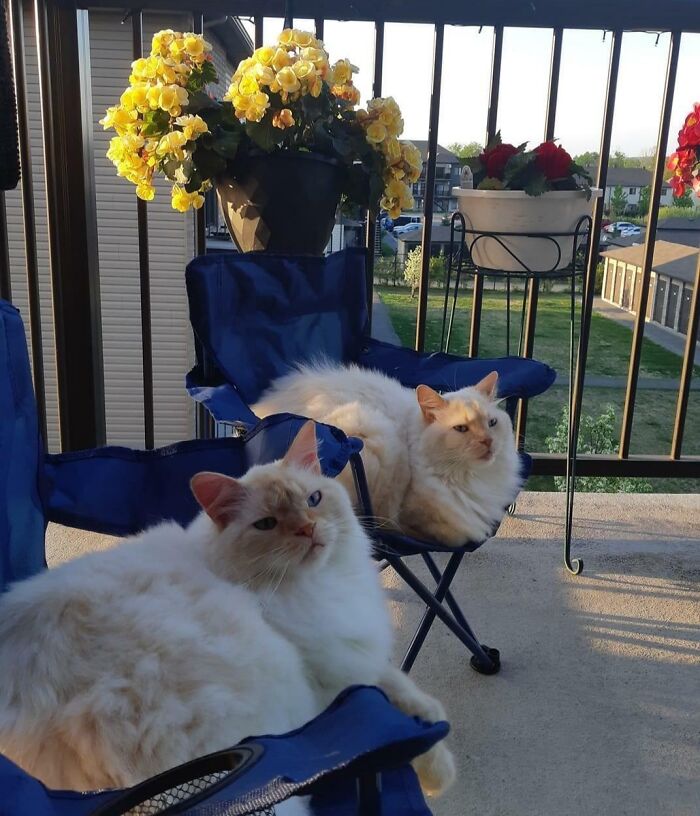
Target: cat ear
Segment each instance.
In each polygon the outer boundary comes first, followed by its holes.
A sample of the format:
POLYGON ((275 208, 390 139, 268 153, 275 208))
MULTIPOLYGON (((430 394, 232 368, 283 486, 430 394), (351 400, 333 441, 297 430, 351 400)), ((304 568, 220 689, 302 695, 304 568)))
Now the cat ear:
POLYGON ((283 463, 293 465, 300 468, 309 470, 320 475, 321 473, 321 467, 317 451, 317 444, 315 426, 314 421, 308 421, 301 427, 283 459, 283 463))
POLYGON ((497 395, 498 375, 497 370, 490 373, 475 385, 475 389, 491 399, 495 399, 497 395))
POLYGON ((426 385, 419 385, 416 390, 417 399, 425 420, 429 423, 433 422, 435 418, 435 413, 447 406, 447 401, 436 391, 426 385))
POLYGON ((241 503, 247 493, 246 488, 235 479, 224 475, 210 472, 202 472, 195 475, 190 482, 190 487, 197 501, 206 513, 220 529, 224 529, 236 516, 241 503))

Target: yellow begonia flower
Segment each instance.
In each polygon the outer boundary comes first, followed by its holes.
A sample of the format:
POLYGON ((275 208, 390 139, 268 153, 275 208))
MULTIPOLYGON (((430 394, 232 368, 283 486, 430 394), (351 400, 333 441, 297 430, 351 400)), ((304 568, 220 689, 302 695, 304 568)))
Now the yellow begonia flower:
POLYGON ((275 55, 277 49, 267 46, 269 47, 262 47, 255 50, 253 54, 253 59, 263 66, 270 66, 275 55))
POLYGON ((300 53, 300 58, 311 62, 319 73, 324 77, 326 76, 329 70, 328 60, 328 56, 322 48, 309 47, 301 50, 300 53))
POLYGON ((165 85, 157 84, 148 89, 147 96, 149 104, 152 109, 161 109, 167 112, 172 116, 179 116, 181 112, 181 107, 187 105, 189 100, 189 96, 186 90, 182 87, 178 85, 165 85))
POLYGON ((358 69, 354 66, 346 59, 338 60, 330 69, 329 78, 330 83, 336 85, 345 85, 351 81, 353 73, 357 73, 358 69))
POLYGON ((185 156, 183 149, 189 139, 183 131, 172 131, 161 138, 156 149, 156 154, 159 156, 173 155, 179 162, 183 160, 185 156))
POLYGON ((294 33, 293 29, 285 29, 278 35, 278 43, 284 46, 289 47, 294 47, 294 33))
POLYGON ((182 35, 178 33, 176 34, 171 28, 166 30, 161 30, 154 35, 152 41, 152 55, 163 55, 167 53, 170 44, 175 37, 181 37, 182 35))
POLYGON ((179 117, 175 120, 177 124, 181 126, 187 141, 197 139, 199 135, 209 132, 208 124, 198 115, 185 115, 179 117))
POLYGON ((138 113, 134 110, 128 110, 120 106, 115 106, 107 109, 105 116, 99 122, 105 130, 112 128, 120 135, 128 132, 138 118, 138 113))
POLYGON ((252 70, 252 74, 259 85, 269 86, 272 85, 275 79, 275 72, 271 67, 258 64, 252 70))
POLYGON ((292 127, 295 123, 292 111, 287 108, 284 108, 274 115, 272 121, 273 126, 282 129, 292 127))
POLYGON ((294 63, 291 67, 294 73, 299 80, 307 80, 312 81, 316 72, 315 68, 312 62, 300 59, 294 63))
POLYGON ((278 72, 276 78, 276 82, 285 93, 293 93, 301 89, 301 85, 292 67, 285 67, 278 72))
POLYGON ((150 201, 154 199, 155 195, 155 189, 151 183, 147 182, 142 182, 137 185, 136 190, 136 195, 141 199, 145 201, 150 201))
POLYGON ((402 157, 402 152, 400 143, 396 138, 392 137, 386 139, 383 145, 383 151, 387 159, 391 163, 401 161, 402 157))
POLYGON ((184 50, 197 61, 200 57, 203 59, 207 52, 211 50, 211 45, 204 40, 202 36, 191 33, 184 34, 184 50))
POLYGON ((241 79, 238 86, 238 92, 242 95, 251 95, 257 93, 259 90, 258 82, 252 73, 246 73, 241 79))
POLYGON ((295 29, 292 32, 292 40, 295 45, 301 48, 308 47, 313 45, 318 42, 312 33, 295 29))
POLYGON ((348 101, 353 106, 359 102, 360 98, 360 92, 351 82, 346 85, 340 86, 335 85, 331 87, 331 93, 338 98, 348 101))
POLYGON ((204 205, 204 196, 197 192, 189 193, 182 187, 178 185, 174 185, 172 189, 171 199, 172 207, 180 212, 186 212, 191 208, 199 209, 204 205))
POLYGON ((277 72, 281 71, 284 68, 292 64, 292 59, 286 51, 278 47, 274 55, 270 66, 277 72))
POLYGON ((313 82, 310 84, 308 89, 313 98, 318 98, 323 88, 323 81, 318 73, 314 78, 313 82))
POLYGON ((375 121, 370 123, 366 130, 366 139, 371 144, 378 144, 384 141, 387 136, 387 129, 380 121, 375 121))
POLYGON ((181 60, 185 50, 185 42, 183 36, 179 35, 170 42, 168 49, 168 53, 174 60, 181 60))

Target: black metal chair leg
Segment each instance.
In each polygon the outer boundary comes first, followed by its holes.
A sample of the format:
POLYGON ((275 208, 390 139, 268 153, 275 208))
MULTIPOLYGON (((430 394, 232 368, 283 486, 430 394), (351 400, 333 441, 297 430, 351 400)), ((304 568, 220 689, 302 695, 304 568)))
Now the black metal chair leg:
POLYGON ((382 811, 381 802, 381 776, 378 774, 364 774, 357 777, 357 816, 381 816, 382 811))
POLYGON ((466 631, 442 605, 442 601, 461 561, 464 553, 455 553, 450 559, 434 595, 398 557, 390 555, 387 559, 396 572, 421 599, 428 608, 425 613, 402 664, 403 671, 409 671, 436 617, 440 619, 473 654, 470 664, 476 671, 485 674, 496 674, 500 668, 500 657, 498 650, 483 646, 470 633, 466 631))
MULTIPOLYGON (((476 636, 467 621, 465 616, 450 589, 447 589, 444 599, 458 623, 476 640, 476 636)), ((438 585, 443 575, 432 557, 429 553, 423 553, 422 555, 427 567, 438 585)), ((455 558, 454 554, 451 558, 455 558)))

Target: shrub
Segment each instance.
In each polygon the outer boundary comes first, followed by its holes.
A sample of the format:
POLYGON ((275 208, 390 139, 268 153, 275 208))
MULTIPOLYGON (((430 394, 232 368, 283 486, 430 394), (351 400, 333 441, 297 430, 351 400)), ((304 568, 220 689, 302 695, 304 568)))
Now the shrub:
MULTIPOLYGON (((578 446, 578 453, 595 454, 616 454, 618 450, 616 430, 616 412, 613 405, 607 405, 599 416, 584 415, 581 419, 578 446)), ((576 483, 577 490, 582 492, 637 493, 651 492, 652 488, 648 481, 638 478, 604 476, 600 477, 578 477, 576 483)), ((568 439, 568 406, 565 406, 553 435, 544 439, 549 453, 565 453, 568 439)), ((554 477, 556 489, 563 492, 566 488, 566 480, 562 477, 554 477)))

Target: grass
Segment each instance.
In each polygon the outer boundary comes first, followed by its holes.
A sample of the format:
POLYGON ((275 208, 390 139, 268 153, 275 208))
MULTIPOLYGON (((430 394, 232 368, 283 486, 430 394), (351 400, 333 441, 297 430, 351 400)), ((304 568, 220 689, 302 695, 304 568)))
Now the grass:
MULTIPOLYGON (((637 391, 631 453, 667 454, 670 448, 676 399, 676 391, 644 388, 637 391)), ((566 376, 569 368, 569 320, 570 298, 567 294, 540 294, 534 356, 566 376)), ((626 378, 633 335, 629 329, 595 313, 592 319, 587 366, 588 375, 626 378)), ((529 409, 526 448, 531 451, 546 451, 545 440, 560 416, 568 395, 567 387, 556 387, 532 401, 529 409)), ((506 354, 506 297, 504 292, 484 291, 479 356, 497 357, 506 354)), ((413 346, 415 334, 417 300, 411 299, 408 290, 389 287, 378 287, 379 294, 388 308, 395 329, 403 345, 413 346)), ((681 357, 646 339, 643 344, 640 377, 647 379, 678 379, 681 368, 681 357)), ((608 404, 615 406, 619 427, 624 399, 624 388, 588 386, 584 392, 583 412, 595 414, 608 404)), ((458 300, 450 352, 467 353, 470 319, 471 295, 463 295, 458 300)), ((694 390, 690 399, 683 450, 687 455, 700 455, 700 395, 694 390)), ((426 331, 426 351, 439 350, 443 296, 436 290, 429 295, 426 331)), ((698 480, 660 479, 651 481, 657 492, 699 492, 698 480)), ((520 325, 521 292, 513 294, 511 320, 511 353, 517 353, 520 325)), ((532 480, 531 489, 553 489, 553 480, 540 477, 532 480)), ((700 377, 700 368, 695 366, 695 375, 700 377)))

